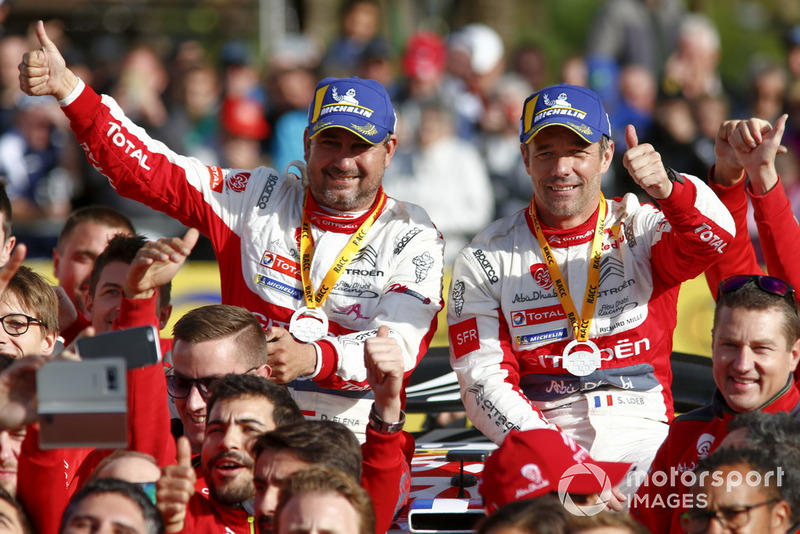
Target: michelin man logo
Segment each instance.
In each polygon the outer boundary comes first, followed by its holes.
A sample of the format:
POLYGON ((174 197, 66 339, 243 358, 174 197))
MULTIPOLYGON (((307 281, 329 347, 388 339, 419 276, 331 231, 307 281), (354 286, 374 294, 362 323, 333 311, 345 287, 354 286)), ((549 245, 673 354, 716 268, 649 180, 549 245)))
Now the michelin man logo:
POLYGON ((607 475, 603 469, 596 465, 588 463, 576 464, 566 470, 559 481, 558 488, 558 495, 561 502, 565 509, 574 515, 579 516, 592 516, 598 514, 604 509, 612 494, 612 489, 610 481, 607 475), (601 490, 596 502, 594 504, 576 505, 569 494, 569 486, 575 476, 594 476, 601 490))
POLYGON ((551 100, 546 93, 543 97, 544 102, 546 106, 551 107, 557 106, 562 107, 572 107, 572 105, 568 102, 566 93, 562 92, 557 96, 555 100, 551 100))
POLYGON ((337 102, 345 104, 355 105, 359 105, 359 101, 355 98, 356 96, 356 92, 354 88, 349 88, 344 95, 339 95, 338 91, 336 86, 332 86, 332 98, 337 102))

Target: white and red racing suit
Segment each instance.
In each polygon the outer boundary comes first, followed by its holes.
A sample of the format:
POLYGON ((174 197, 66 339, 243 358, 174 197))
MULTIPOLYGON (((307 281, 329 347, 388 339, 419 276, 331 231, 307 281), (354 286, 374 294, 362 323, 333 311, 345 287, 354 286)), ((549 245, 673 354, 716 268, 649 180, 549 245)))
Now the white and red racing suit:
MULTIPOLYGON (((298 178, 263 167, 245 171, 204 166, 199 160, 178 155, 127 119, 112 97, 99 95, 82 83, 61 103, 76 136, 91 163, 108 178, 118 194, 143 203, 203 232, 211 241, 219 264, 222 303, 241 306, 256 314, 264 328, 275 324, 286 328, 294 311, 305 305, 299 265, 299 238, 306 188, 298 178)), ((328 336, 316 342, 317 368, 312 375, 292 381, 293 396, 308 418, 340 420, 363 438, 372 401, 364 364, 363 342, 385 324, 402 347, 407 378, 425 353, 436 326, 436 315, 442 306, 443 240, 422 207, 389 199, 367 234, 352 262, 328 294, 321 308, 330 320, 328 336)), ((309 200, 315 251, 311 268, 311 282, 317 288, 367 214, 354 218, 332 215, 309 200)))
MULTIPOLYGON (((734 233, 734 223, 727 210, 708 187, 694 177, 686 176, 675 182, 671 195, 660 202, 662 212, 650 204, 642 205, 632 193, 621 199, 608 199, 602 243, 597 301, 588 337, 601 351, 601 366, 583 378, 568 373, 561 363, 565 346, 576 338, 554 288, 527 208, 491 224, 463 249, 455 263, 448 309, 451 363, 460 383, 462 399, 470 420, 486 435, 499 445, 511 429, 528 429, 557 426, 583 446, 596 460, 636 462, 645 468, 668 432, 668 423, 673 417, 670 357, 677 318, 676 303, 681 282, 699 275, 719 257, 734 233)), ((590 250, 599 210, 581 226, 563 231, 542 227, 578 311, 588 283, 590 250)))

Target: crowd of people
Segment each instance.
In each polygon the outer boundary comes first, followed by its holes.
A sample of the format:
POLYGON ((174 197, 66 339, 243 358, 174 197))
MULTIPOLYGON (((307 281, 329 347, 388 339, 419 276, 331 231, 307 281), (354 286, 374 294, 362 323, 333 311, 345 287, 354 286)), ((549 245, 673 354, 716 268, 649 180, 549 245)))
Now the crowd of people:
MULTIPOLYGON (((59 160, 106 179, 108 199, 73 209, 73 196, 36 197, 33 190, 72 190, 48 172, 29 176, 29 193, 21 193, 10 173, 0 196, 0 489, 0 517, 12 532, 58 533, 108 529, 135 532, 385 533, 407 503, 415 439, 404 430, 405 387, 437 329, 445 272, 453 269, 446 307, 451 361, 469 420, 498 447, 486 461, 479 488, 486 512, 476 532, 562 533, 795 532, 800 528, 800 392, 795 374, 800 356, 800 319, 793 287, 800 283, 791 185, 800 172, 783 161, 798 154, 791 108, 760 99, 732 111, 716 71, 720 40, 709 20, 670 1, 608 0, 600 11, 589 39, 591 54, 565 64, 562 83, 545 87, 536 49, 521 50, 514 73, 506 72, 503 40, 485 24, 469 24, 446 39, 428 32, 413 36, 403 54, 403 82, 390 79, 386 43, 377 35, 377 3, 361 0, 346 3, 342 38, 317 58, 300 41, 273 57, 267 88, 240 47, 225 48, 223 75, 208 63, 197 43, 185 46, 169 70, 151 47, 132 47, 115 83, 106 84, 72 56, 57 27, 37 21, 30 36, 0 39, 0 61, 16 61, 19 110, 8 123, 37 125, 23 110, 42 108, 81 152, 59 160), (171 282, 203 236, 209 241, 219 265, 222 303, 198 307, 178 318, 170 337, 158 340, 164 361, 127 370, 127 449, 48 448, 37 412, 36 373, 54 359, 82 365, 75 345, 80 338, 140 326, 162 330, 171 316, 171 282), (680 284, 703 273, 716 302, 711 357, 716 392, 706 407, 675 417, 670 358, 680 284), (52 255, 56 287, 24 265, 29 244, 12 230, 16 221, 45 216, 65 218, 52 255), (180 236, 145 237, 119 199, 145 207, 187 228, 180 236)), ((790 51, 800 55, 800 35, 790 51)))

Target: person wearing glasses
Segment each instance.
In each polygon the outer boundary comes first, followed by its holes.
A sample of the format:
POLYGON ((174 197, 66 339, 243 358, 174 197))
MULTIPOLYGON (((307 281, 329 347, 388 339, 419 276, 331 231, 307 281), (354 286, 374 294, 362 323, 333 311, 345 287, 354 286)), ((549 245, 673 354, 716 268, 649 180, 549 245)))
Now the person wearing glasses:
POLYGON ((719 285, 712 332, 712 367, 716 390, 710 404, 677 417, 672 424, 666 439, 659 449, 648 474, 631 500, 631 513, 655 534, 682 532, 679 516, 691 503, 680 498, 689 498, 691 491, 691 473, 701 460, 717 449, 728 433, 728 423, 738 414, 759 410, 770 413, 787 412, 800 419, 800 394, 792 378, 800 357, 800 323, 793 286, 780 279, 762 275, 738 275, 722 281, 719 285))
POLYGON ((0 297, 0 319, 3 328, 0 332, 0 353, 17 359, 30 355, 49 355, 53 352, 58 334, 58 301, 55 292, 42 276, 27 267, 21 265, 9 282, 8 287, 0 297))
MULTIPOLYGON (((164 290, 187 258, 198 237, 197 230, 189 230, 184 238, 164 238, 157 241, 147 241, 141 236, 116 235, 96 260, 89 281, 89 295, 87 299, 87 313, 96 331, 101 332, 138 326, 152 325, 160 328, 168 316, 169 306, 161 306, 169 301, 169 292, 164 290)), ((55 449, 41 450, 38 445, 38 428, 31 424, 23 443, 20 458, 19 497, 31 514, 36 531, 44 533, 56 532, 62 512, 72 494, 88 480, 97 464, 112 451, 96 449, 55 449)), ((153 456, 160 467, 174 462, 176 457, 175 444, 171 434, 167 387, 163 365, 159 363, 127 371, 129 449, 153 456)), ((172 345, 161 340, 162 353, 172 345)))
POLYGON ((738 534, 783 534, 794 531, 792 519, 796 512, 782 494, 787 490, 785 478, 779 476, 782 470, 780 463, 763 451, 749 448, 722 448, 700 461, 696 471, 698 484, 693 490, 695 506, 680 515, 681 531, 690 534, 703 534, 719 532, 734 532, 738 534))
POLYGON ((226 374, 247 374, 269 378, 271 371, 267 363, 267 340, 256 317, 246 309, 233 305, 215 304, 193 309, 182 316, 174 325, 173 332, 172 368, 167 377, 167 388, 180 420, 180 432, 173 421, 173 434, 185 435, 190 441, 193 454, 199 454, 205 434, 207 413, 207 402, 212 392, 213 384, 226 374))

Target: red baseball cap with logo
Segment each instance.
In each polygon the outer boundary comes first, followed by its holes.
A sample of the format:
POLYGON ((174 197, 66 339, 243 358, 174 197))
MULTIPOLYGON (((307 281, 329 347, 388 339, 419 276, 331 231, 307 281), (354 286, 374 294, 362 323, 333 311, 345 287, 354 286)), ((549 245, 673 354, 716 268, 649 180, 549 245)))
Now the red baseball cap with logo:
POLYGON ((492 513, 505 504, 515 501, 535 498, 548 493, 558 491, 563 477, 567 493, 589 495, 602 492, 616 486, 624 479, 632 464, 628 463, 594 461, 587 452, 562 431, 551 429, 537 429, 524 431, 512 431, 506 438, 502 445, 487 458, 480 481, 479 490, 488 513, 492 513), (586 469, 570 469, 576 466, 587 466, 586 469))

